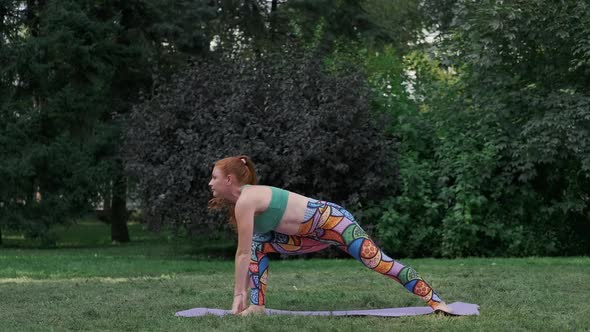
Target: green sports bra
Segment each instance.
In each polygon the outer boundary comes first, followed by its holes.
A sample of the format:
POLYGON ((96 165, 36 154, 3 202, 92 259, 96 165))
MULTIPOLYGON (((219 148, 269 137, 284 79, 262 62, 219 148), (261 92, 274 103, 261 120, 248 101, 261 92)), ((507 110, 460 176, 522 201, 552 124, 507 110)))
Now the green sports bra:
MULTIPOLYGON (((280 222, 285 212, 287 206, 289 191, 275 187, 269 186, 271 189, 271 199, 268 208, 260 214, 254 217, 254 233, 264 233, 275 229, 275 228, 280 222)), ((250 185, 245 185, 240 188, 241 191, 242 189, 250 185)))

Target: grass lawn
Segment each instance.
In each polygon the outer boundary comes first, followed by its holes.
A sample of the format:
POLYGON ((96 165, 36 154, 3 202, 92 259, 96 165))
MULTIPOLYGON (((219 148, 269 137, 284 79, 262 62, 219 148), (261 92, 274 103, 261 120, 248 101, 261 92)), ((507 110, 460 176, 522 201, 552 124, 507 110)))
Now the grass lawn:
MULTIPOLYGON (((76 226, 59 230, 59 249, 38 249, 27 247, 17 235, 5 234, 4 242, 9 248, 0 248, 0 331, 61 331, 65 330, 122 331, 380 331, 389 330, 420 331, 590 331, 590 257, 507 259, 503 258, 433 259, 401 259, 416 268, 447 302, 459 301, 480 304, 480 316, 460 317, 424 316, 400 318, 351 317, 296 317, 292 316, 179 318, 173 315, 176 311, 197 307, 227 308, 231 306, 233 290, 233 261, 208 258, 198 245, 151 235, 142 231, 140 225, 132 225, 131 234, 137 241, 124 245, 111 245, 108 240, 108 227, 99 223, 85 222, 76 226), (86 234, 83 241, 78 240, 81 234, 86 234)), ((302 310, 335 310, 377 308, 423 305, 422 301, 391 280, 367 269, 352 259, 271 261, 268 291, 269 307, 277 309, 302 310)), ((227 245, 222 243, 219 250, 227 250, 227 245)))

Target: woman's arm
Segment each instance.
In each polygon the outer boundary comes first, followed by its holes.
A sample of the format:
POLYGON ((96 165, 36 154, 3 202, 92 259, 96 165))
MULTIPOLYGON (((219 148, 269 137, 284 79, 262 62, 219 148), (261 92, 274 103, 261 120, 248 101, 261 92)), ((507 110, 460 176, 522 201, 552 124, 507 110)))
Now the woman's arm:
POLYGON ((243 305, 245 301, 244 297, 247 295, 248 281, 248 269, 251 257, 251 251, 255 206, 254 202, 251 197, 242 194, 235 207, 235 213, 238 235, 238 244, 235 259, 235 269, 234 304, 231 311, 236 314, 244 310, 243 305))

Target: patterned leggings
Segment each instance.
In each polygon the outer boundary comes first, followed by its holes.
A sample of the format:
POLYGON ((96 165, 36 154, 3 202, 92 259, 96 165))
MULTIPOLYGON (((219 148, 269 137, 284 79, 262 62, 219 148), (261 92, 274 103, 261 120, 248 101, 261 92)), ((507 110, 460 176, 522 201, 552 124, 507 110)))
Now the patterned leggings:
POLYGON ((405 266, 389 257, 378 248, 347 210, 333 203, 313 200, 308 203, 304 221, 299 228, 298 235, 286 235, 272 231, 254 235, 252 246, 252 255, 249 267, 249 275, 251 291, 250 299, 252 304, 259 305, 265 305, 266 301, 265 297, 268 273, 268 253, 295 254, 302 254, 314 252, 324 249, 330 246, 335 245, 363 263, 367 267, 391 278, 402 284, 409 291, 421 297, 430 306, 434 308, 442 301, 432 289, 418 274, 413 268, 405 266))

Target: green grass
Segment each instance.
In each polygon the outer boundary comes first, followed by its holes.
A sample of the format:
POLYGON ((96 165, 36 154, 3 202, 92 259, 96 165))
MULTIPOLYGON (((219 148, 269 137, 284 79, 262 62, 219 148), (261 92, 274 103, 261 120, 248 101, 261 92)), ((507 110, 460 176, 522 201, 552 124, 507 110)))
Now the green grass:
MULTIPOLYGON (((0 249, 0 331, 61 331, 65 330, 124 331, 379 331, 387 330, 422 331, 590 331, 590 257, 562 258, 482 259, 402 259, 404 263, 414 266, 448 302, 460 301, 480 304, 481 315, 468 317, 423 316, 399 318, 351 317, 297 317, 293 316, 180 318, 174 316, 174 312, 194 307, 229 308, 232 300, 233 284, 233 261, 207 259, 207 249, 215 245, 151 235, 141 229, 141 225, 131 225, 131 235, 138 241, 124 245, 111 245, 108 240, 108 228, 101 224, 87 222, 58 232, 62 249, 41 249, 28 247, 10 235, 11 247, 0 249), (80 234, 87 234, 84 241, 77 240, 80 234)), ((295 310, 339 310, 424 305, 421 301, 394 282, 366 269, 354 260, 312 260, 271 261, 268 291, 269 308, 295 310)), ((218 248, 227 248, 227 243, 220 242, 218 248)))

